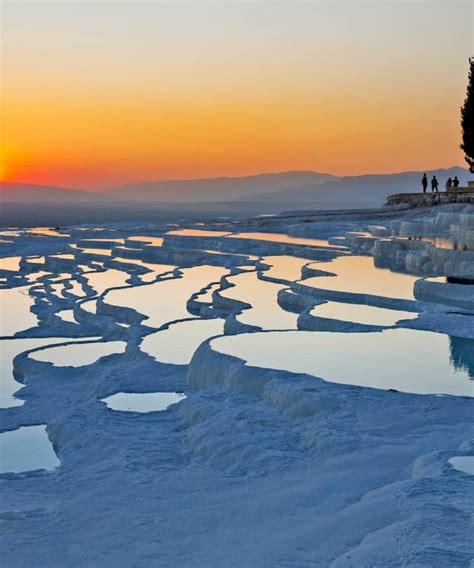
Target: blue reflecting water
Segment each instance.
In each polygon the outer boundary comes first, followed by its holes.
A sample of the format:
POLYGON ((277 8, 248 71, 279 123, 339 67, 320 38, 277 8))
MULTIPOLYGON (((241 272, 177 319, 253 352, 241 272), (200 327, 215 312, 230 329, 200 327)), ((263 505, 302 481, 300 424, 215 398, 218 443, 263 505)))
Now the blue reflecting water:
POLYGON ((115 411, 136 412, 143 413, 166 410, 170 406, 177 403, 186 398, 185 394, 173 392, 153 392, 149 393, 118 393, 109 397, 104 400, 108 407, 115 411))
POLYGON ((453 339, 446 335, 430 332, 398 328, 376 333, 350 333, 297 331, 256 333, 212 339, 212 347, 221 352, 241 358, 253 366, 284 370, 296 373, 306 373, 332 382, 372 387, 382 389, 392 389, 419 394, 438 393, 468 396, 474 396, 472 356, 474 349, 474 340, 454 341, 456 356, 452 355, 453 339))
POLYGON ((0 473, 11 472, 20 472, 41 469, 52 470, 60 464, 47 435, 45 425, 36 426, 22 427, 12 431, 5 432, 0 434, 0 473))

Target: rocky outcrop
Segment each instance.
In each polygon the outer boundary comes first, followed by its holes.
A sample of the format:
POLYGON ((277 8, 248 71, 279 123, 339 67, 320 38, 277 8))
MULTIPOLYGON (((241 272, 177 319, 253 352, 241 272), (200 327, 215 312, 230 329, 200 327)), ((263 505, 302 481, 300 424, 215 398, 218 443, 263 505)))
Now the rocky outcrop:
POLYGON ((392 206, 407 205, 410 207, 425 207, 457 203, 465 203, 474 204, 474 190, 462 191, 449 193, 445 192, 435 193, 407 193, 395 194, 388 197, 385 204, 387 206, 392 206))

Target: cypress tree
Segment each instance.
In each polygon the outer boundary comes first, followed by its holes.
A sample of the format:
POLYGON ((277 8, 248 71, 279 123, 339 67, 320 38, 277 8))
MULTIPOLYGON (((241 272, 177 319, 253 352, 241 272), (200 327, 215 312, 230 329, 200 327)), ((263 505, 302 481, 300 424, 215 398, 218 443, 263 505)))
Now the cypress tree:
POLYGON ((474 173, 474 58, 469 58, 469 64, 470 66, 466 98, 462 107, 461 108, 461 118, 462 140, 461 148, 465 154, 465 159, 469 166, 470 173, 474 173))

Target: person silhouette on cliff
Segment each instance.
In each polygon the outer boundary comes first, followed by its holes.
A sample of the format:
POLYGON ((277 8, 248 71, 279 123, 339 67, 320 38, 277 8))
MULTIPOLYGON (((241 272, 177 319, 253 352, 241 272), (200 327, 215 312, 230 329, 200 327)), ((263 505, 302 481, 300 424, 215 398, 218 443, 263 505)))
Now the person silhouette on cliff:
POLYGON ((432 192, 439 192, 438 188, 439 184, 438 180, 437 179, 434 175, 431 181, 431 188, 432 192))
POLYGON ((448 191, 452 188, 453 184, 453 181, 451 177, 449 177, 446 182, 445 187, 446 191, 448 191))
POLYGON ((422 186, 423 190, 423 193, 427 193, 426 192, 428 184, 428 179, 426 173, 424 173, 424 174, 421 181, 422 186))
POLYGON ((456 175, 453 180, 453 186, 454 188, 458 188, 460 183, 458 178, 456 175))

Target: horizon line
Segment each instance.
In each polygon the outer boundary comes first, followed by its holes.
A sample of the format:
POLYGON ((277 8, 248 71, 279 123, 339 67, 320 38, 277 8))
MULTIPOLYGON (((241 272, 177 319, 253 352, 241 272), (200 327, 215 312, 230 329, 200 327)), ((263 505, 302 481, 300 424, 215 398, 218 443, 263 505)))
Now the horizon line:
POLYGON ((110 186, 82 188, 66 185, 61 185, 44 183, 40 183, 33 181, 20 181, 0 180, 0 188, 4 185, 26 185, 40 187, 47 187, 62 190, 68 190, 89 193, 100 193, 132 185, 141 185, 157 183, 167 183, 186 182, 209 181, 236 179, 242 179, 255 177, 288 174, 300 174, 304 173, 330 176, 339 179, 378 176, 386 176, 454 169, 455 168, 460 168, 469 172, 468 168, 459 164, 455 164, 450 166, 412 170, 408 170, 342 175, 314 170, 298 170, 266 171, 253 174, 239 175, 220 175, 209 177, 161 178, 126 182, 110 186))

